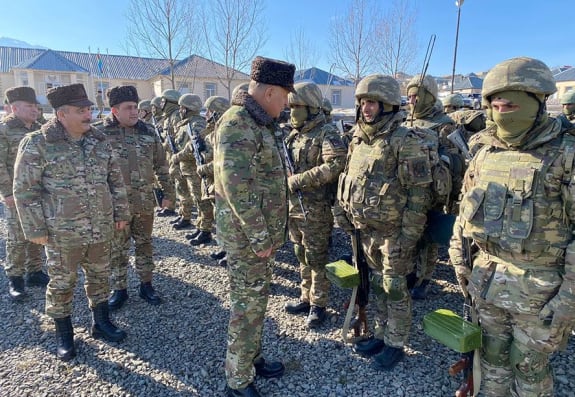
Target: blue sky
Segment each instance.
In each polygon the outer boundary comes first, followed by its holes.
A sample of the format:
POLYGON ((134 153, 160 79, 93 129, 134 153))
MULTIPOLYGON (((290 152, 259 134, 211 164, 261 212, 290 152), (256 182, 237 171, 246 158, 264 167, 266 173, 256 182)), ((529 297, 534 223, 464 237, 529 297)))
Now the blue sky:
MULTIPOLYGON (((573 0, 528 1, 524 0, 465 0, 462 7, 456 73, 467 73, 487 70, 495 64, 505 59, 517 56, 528 56, 541 59, 551 67, 575 64, 574 36, 572 22, 573 0)), ((2 2, 0 20, 0 37, 8 37, 59 50, 87 52, 89 46, 93 53, 99 48, 102 53, 125 54, 125 14, 128 8, 129 0, 79 0, 73 1, 18 0, 2 2)), ((266 0, 264 14, 267 20, 267 43, 260 53, 265 56, 285 58, 285 47, 289 45, 291 34, 300 27, 313 40, 321 56, 316 66, 328 71, 331 63, 327 55, 329 50, 328 39, 330 20, 346 11, 349 0, 292 0, 288 1, 266 0)), ((417 21, 415 27, 421 50, 416 56, 417 65, 421 64, 430 34, 436 34, 437 38, 428 73, 435 75, 450 75, 452 68, 457 16, 457 8, 453 0, 409 0, 416 11, 417 21)), ((385 7, 392 0, 379 0, 385 7)), ((418 72, 422 66, 418 66, 413 72, 418 72)))

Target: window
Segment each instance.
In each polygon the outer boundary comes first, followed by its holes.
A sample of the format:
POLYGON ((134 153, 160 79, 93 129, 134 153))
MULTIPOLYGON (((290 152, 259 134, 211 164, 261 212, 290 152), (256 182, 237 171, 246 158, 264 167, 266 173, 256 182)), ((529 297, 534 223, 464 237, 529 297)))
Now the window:
POLYGON ((28 86, 29 84, 28 75, 27 71, 21 71, 20 74, 20 85, 23 86, 28 86))
POLYGON ((183 95, 184 94, 191 93, 188 83, 180 83, 178 91, 183 95))
POLYGON ((331 100, 332 106, 341 106, 341 90, 332 90, 331 93, 331 100))
POLYGON ((216 83, 205 83, 204 88, 205 86, 205 99, 206 99, 217 94, 216 89, 216 83))

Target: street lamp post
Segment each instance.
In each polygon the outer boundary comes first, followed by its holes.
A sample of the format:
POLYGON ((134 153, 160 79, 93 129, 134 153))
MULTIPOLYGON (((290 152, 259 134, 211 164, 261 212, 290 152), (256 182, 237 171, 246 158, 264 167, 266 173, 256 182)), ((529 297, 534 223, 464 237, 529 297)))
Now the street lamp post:
POLYGON ((463 5, 464 1, 465 0, 456 0, 455 3, 458 9, 457 20, 456 33, 454 50, 453 65, 451 80, 451 94, 453 94, 454 90, 454 80, 456 64, 457 53, 458 41, 459 31, 461 6, 463 5))

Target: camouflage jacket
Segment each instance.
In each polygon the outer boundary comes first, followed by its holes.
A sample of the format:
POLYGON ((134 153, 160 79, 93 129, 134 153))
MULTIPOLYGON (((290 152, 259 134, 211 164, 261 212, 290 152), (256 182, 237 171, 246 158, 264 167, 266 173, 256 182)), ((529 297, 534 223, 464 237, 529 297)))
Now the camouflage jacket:
POLYGON ((152 213, 155 205, 153 193, 153 188, 157 178, 166 199, 174 202, 175 198, 174 187, 169 177, 166 156, 160 142, 151 125, 138 121, 133 128, 122 128, 114 117, 111 115, 100 123, 95 124, 108 138, 120 166, 126 187, 132 215, 152 213))
POLYGON ((72 140, 59 122, 55 118, 42 126, 40 130, 27 135, 21 141, 16 161, 14 183, 14 196, 23 231, 27 239, 43 237, 47 236, 49 245, 73 247, 110 241, 114 231, 114 222, 130 220, 128 197, 120 167, 109 142, 101 132, 92 127, 79 142, 72 140))
POLYGON ((197 173, 197 168, 194 151, 188 131, 188 124, 193 137, 194 136, 204 138, 206 133, 204 132, 206 125, 205 118, 197 114, 183 120, 177 124, 177 131, 175 139, 176 145, 180 150, 177 154, 173 156, 179 163, 180 170, 183 175, 191 175, 197 173))
POLYGON ((0 124, 0 195, 4 198, 12 195, 14 172, 14 166, 19 144, 24 135, 38 129, 42 126, 38 123, 33 123, 30 128, 27 128, 24 123, 13 114, 4 117, 0 124))
POLYGON ((287 186, 286 175, 279 148, 281 136, 276 136, 276 123, 249 94, 244 92, 238 106, 234 105, 224 113, 219 121, 219 126, 216 131, 214 151, 214 168, 216 216, 218 236, 224 243, 224 247, 234 247, 248 242, 254 252, 259 252, 280 247, 286 241, 287 207, 287 186))
POLYGON ((203 194, 202 199, 208 199, 215 200, 214 191, 213 155, 214 155, 213 151, 215 134, 216 123, 208 121, 206 129, 202 132, 202 136, 204 136, 204 149, 201 153, 203 164, 197 166, 197 173, 205 180, 206 188, 202 190, 203 194))
POLYGON ((162 124, 162 133, 165 137, 163 145, 170 158, 172 153, 172 149, 169 143, 168 136, 172 137, 174 140, 176 134, 177 124, 181 121, 181 117, 178 109, 178 105, 173 103, 167 102, 163 113, 161 122, 162 124))
POLYGON ((371 227, 390 237, 399 230, 402 236, 414 245, 423 232, 426 221, 426 214, 432 203, 432 165, 435 160, 431 158, 426 142, 430 135, 437 141, 434 133, 428 130, 410 129, 400 126, 403 119, 401 114, 397 113, 373 127, 375 133, 365 133, 363 123, 358 122, 354 128, 354 133, 347 156, 347 164, 339 179, 337 195, 339 204, 355 228, 371 227))
POLYGON ((463 265, 462 237, 474 240, 485 260, 476 259, 470 279, 469 292, 474 296, 483 295, 485 299, 501 307, 520 313, 536 313, 547 302, 556 295, 568 302, 570 312, 575 316, 575 270, 573 227, 575 216, 575 181, 573 174, 575 151, 575 136, 563 129, 559 120, 550 118, 533 132, 530 140, 519 148, 510 148, 493 134, 484 134, 482 145, 472 160, 466 173, 462 191, 463 197, 454 230, 461 230, 451 240, 449 252, 452 265, 463 265))
MULTIPOLYGON (((314 119, 308 122, 299 130, 294 128, 286 138, 286 144, 293 160, 295 168, 295 182, 294 187, 300 190, 303 194, 304 207, 309 210, 310 206, 326 206, 331 207, 335 193, 333 186, 345 165, 347 150, 337 130, 332 126, 325 123, 325 116, 321 113, 314 119)), ((290 201, 289 208, 290 217, 304 217, 296 194, 291 192, 289 196, 290 201)))

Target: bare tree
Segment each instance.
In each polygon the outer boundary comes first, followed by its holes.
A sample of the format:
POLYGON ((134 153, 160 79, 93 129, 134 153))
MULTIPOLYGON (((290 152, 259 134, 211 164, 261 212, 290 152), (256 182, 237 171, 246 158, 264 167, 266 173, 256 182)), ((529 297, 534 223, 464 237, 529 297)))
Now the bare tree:
POLYGON ((207 45, 207 52, 211 60, 218 62, 224 66, 224 72, 218 75, 218 80, 227 90, 229 99, 232 89, 231 84, 236 77, 238 71, 248 71, 253 58, 265 43, 265 26, 262 22, 263 4, 263 0, 215 0, 210 3, 211 9, 204 8, 203 29, 207 45))
MULTIPOLYGON (((299 27, 296 31, 291 34, 289 46, 287 48, 284 53, 286 60, 294 64, 300 72, 307 68, 308 68, 317 63, 318 55, 317 47, 306 37, 303 27, 299 27)), ((296 80, 301 79, 302 76, 295 76, 296 80)))
POLYGON ((196 12, 196 1, 192 0, 131 0, 127 14, 127 52, 135 51, 138 56, 148 56, 167 60, 170 68, 170 80, 172 88, 176 89, 176 82, 174 67, 178 61, 191 55, 193 51, 199 48, 201 34, 195 27, 200 26, 198 22, 199 16, 196 12))
POLYGON ((392 6, 380 21, 377 29, 378 57, 379 65, 383 73, 397 77, 399 72, 409 72, 415 60, 414 57, 417 52, 418 44, 415 28, 416 22, 416 13, 412 6, 408 0, 394 0, 392 6))
POLYGON ((350 4, 346 14, 344 16, 333 19, 330 26, 330 35, 331 61, 336 64, 336 68, 341 71, 354 81, 356 86, 363 76, 372 71, 376 63, 376 47, 377 42, 376 29, 380 13, 379 10, 379 2, 372 0, 353 0, 350 4))

